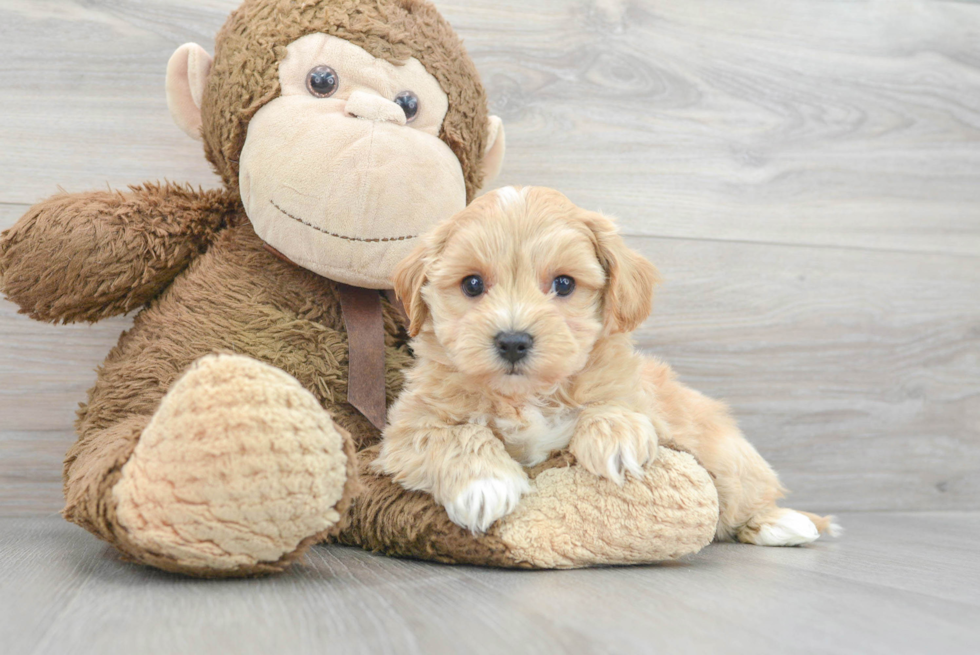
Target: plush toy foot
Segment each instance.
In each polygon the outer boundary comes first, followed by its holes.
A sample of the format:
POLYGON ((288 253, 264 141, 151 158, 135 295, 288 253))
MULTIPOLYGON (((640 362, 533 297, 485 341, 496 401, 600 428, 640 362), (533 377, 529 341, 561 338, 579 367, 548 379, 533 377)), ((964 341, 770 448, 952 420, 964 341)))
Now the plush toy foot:
POLYGON ((610 564, 635 564, 669 560, 696 552, 713 540, 718 519, 717 493, 709 475, 690 455, 663 447, 657 459, 644 467, 642 476, 628 476, 622 486, 577 466, 566 452, 529 471, 533 488, 521 500, 516 510, 495 523, 485 535, 475 536, 451 522, 444 509, 426 493, 406 491, 386 477, 369 473, 368 464, 377 454, 375 447, 359 453, 362 489, 352 503, 350 525, 338 535, 341 542, 395 555, 447 562, 526 568, 571 568, 610 564))
POLYGON ((168 570, 204 576, 248 575, 279 570, 337 527, 346 506, 345 487, 349 477, 344 435, 310 393, 293 378, 280 370, 242 356, 219 355, 201 358, 172 386, 141 437, 112 492, 116 516, 129 556, 168 570))

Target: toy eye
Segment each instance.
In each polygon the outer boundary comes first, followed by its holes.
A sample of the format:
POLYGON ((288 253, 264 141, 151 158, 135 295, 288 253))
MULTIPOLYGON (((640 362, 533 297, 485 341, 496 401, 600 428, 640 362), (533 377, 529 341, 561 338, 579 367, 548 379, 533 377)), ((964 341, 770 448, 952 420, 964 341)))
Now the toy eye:
POLYGON ((478 297, 484 293, 485 288, 483 278, 477 275, 472 275, 463 279, 461 286, 462 291, 466 296, 473 297, 478 297))
POLYGON ((339 86, 339 79, 335 71, 328 66, 316 66, 307 73, 306 86, 311 95, 320 98, 327 98, 334 94, 339 86))
POLYGON ((420 101, 416 94, 410 91, 403 91, 394 98, 394 102, 402 108, 406 117, 406 122, 411 122, 417 117, 420 107, 420 101))
POLYGON ((575 290, 575 280, 567 275, 562 275, 555 278, 552 283, 552 290, 559 296, 568 296, 575 290))

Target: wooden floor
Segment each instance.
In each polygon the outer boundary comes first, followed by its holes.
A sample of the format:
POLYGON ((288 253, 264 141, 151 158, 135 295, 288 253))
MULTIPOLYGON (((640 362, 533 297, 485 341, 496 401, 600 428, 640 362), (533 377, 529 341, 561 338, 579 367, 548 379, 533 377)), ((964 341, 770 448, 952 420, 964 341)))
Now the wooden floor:
MULTIPOLYGON (((618 216, 630 243, 657 263, 665 277, 652 318, 637 334, 641 347, 670 361, 690 385, 729 401, 748 435, 793 490, 792 505, 819 512, 847 512, 845 539, 804 549, 770 550, 717 545, 685 564, 651 568, 529 574, 431 566, 338 549, 317 549, 306 566, 278 579, 219 584, 194 582, 122 565, 93 538, 59 520, 61 459, 72 437, 72 415, 129 317, 73 327, 35 324, 0 299, 0 652, 106 652, 322 652, 339 642, 344 652, 486 652, 505 647, 514 652, 694 650, 824 652, 977 652, 980 513, 980 3, 931 0, 436 0, 466 42, 507 131, 508 153, 500 182, 558 187, 580 205, 618 216)), ((163 92, 166 61, 177 45, 193 40, 212 51, 214 34, 238 0, 0 0, 0 230, 10 226, 35 202, 59 190, 78 191, 164 179, 216 186, 199 146, 171 124, 163 92)))
POLYGON ((557 572, 512 572, 448 566, 393 559, 346 547, 317 546, 303 564, 276 578, 230 581, 197 581, 119 562, 114 552, 58 518, 0 519, 0 640, 4 653, 42 655, 220 653, 250 654, 391 653, 402 654, 509 653, 822 653, 975 655, 980 649, 980 564, 980 512, 864 513, 844 515, 846 538, 802 548, 777 549, 718 543, 686 561, 660 566, 557 572))

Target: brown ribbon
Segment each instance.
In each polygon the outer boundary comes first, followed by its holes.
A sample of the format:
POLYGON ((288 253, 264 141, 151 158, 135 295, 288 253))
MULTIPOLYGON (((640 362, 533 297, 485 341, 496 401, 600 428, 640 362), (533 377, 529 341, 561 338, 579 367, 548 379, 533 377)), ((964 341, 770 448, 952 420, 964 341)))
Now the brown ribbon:
POLYGON ((348 402, 357 409, 379 430, 384 428, 386 419, 385 366, 384 331, 381 296, 377 289, 368 289, 337 283, 346 331, 348 336, 349 361, 348 382, 348 402))
MULTIPOLYGON (((345 327, 348 337, 348 402, 359 411, 379 430, 384 428, 386 421, 385 355, 384 328, 380 290, 355 287, 336 282, 338 288, 345 327)), ((268 251, 287 262, 295 264, 272 246, 263 244, 268 251)))

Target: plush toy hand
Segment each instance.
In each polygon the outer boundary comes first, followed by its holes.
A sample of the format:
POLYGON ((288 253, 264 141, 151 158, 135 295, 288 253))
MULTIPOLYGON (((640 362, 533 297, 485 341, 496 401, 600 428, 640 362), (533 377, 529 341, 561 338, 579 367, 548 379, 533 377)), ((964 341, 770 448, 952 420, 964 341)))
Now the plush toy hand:
POLYGON ((227 214, 237 205, 234 197, 219 191, 197 191, 176 184, 147 184, 127 192, 105 191, 56 195, 31 207, 25 215, 0 237, 0 275, 3 293, 34 319, 56 322, 95 321, 139 308, 160 292, 202 251, 226 223, 227 214))
POLYGON ((608 478, 620 485, 624 484, 624 475, 627 471, 634 476, 642 476, 642 467, 657 457, 658 435, 653 423, 648 416, 631 410, 611 405, 601 405, 585 409, 579 417, 569 448, 582 467, 598 476, 608 478))

